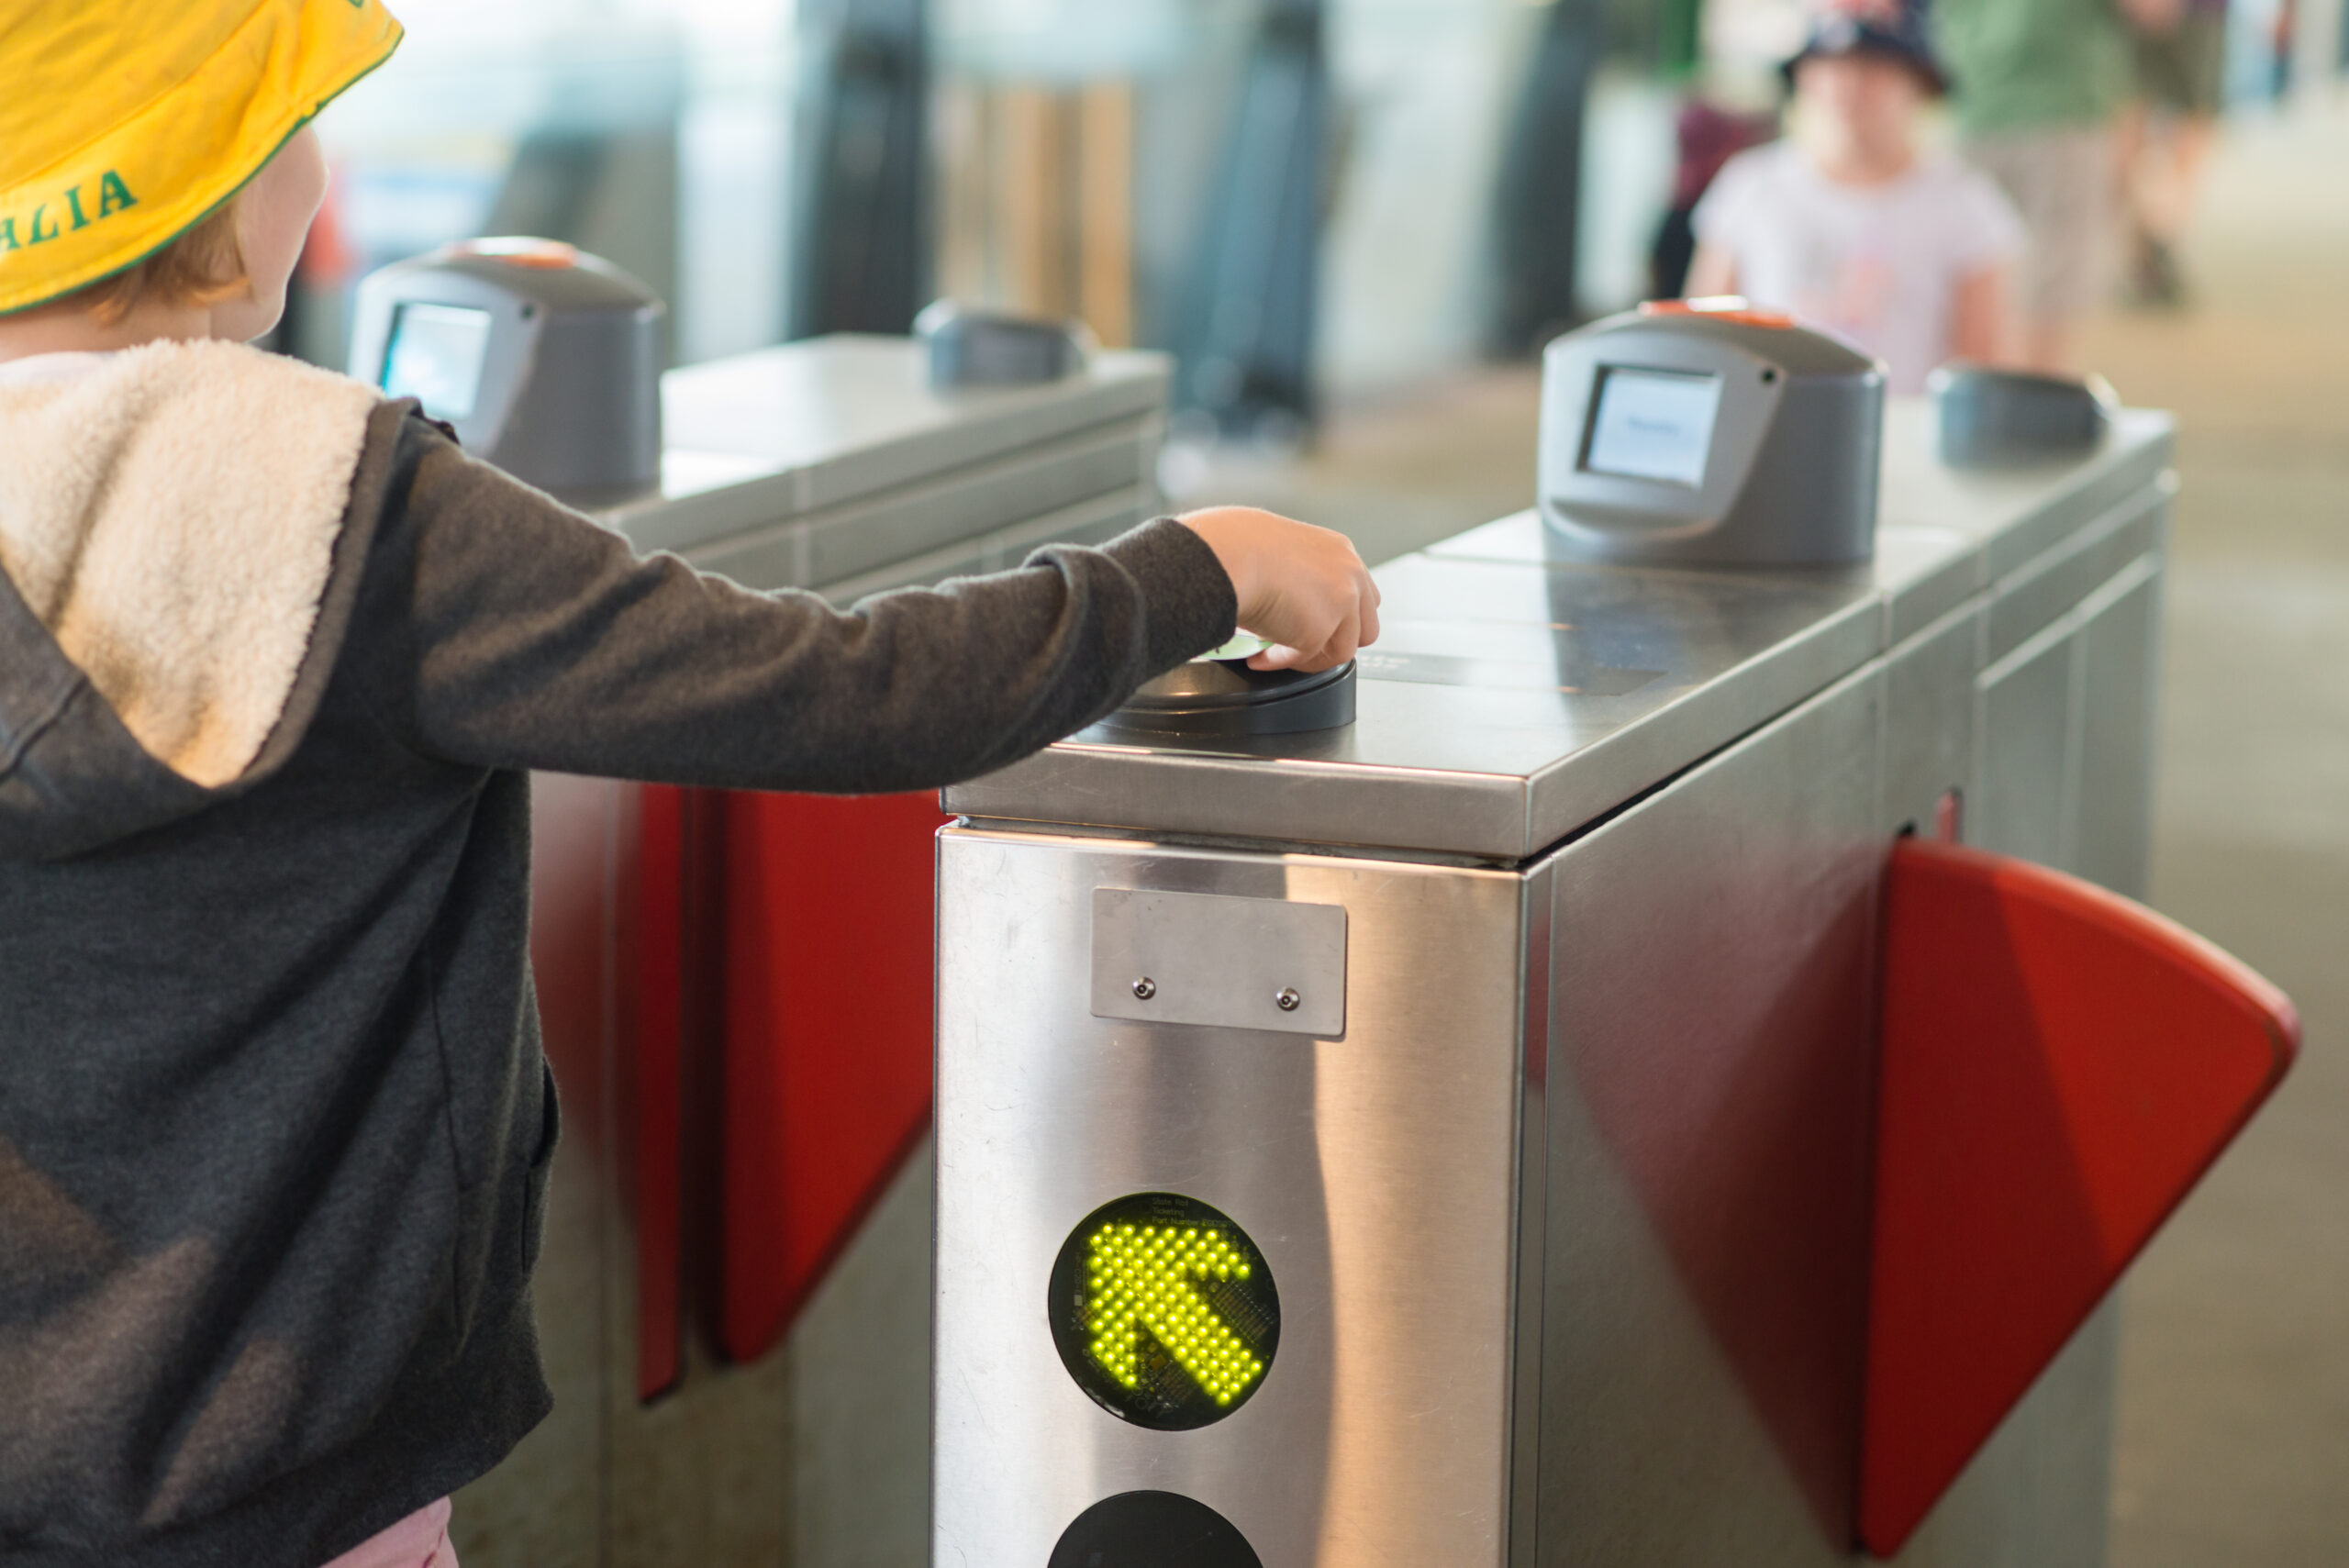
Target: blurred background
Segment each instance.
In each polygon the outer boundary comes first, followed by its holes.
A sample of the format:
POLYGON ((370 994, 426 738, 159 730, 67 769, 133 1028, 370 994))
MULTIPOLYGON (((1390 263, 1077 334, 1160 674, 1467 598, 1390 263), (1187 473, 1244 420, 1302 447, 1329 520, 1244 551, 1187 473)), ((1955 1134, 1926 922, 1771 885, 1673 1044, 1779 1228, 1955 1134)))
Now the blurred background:
MULTIPOLYGON (((403 0, 407 45, 321 123, 338 174, 278 346, 340 368, 355 282, 372 268, 460 237, 523 233, 571 240, 636 272, 672 303, 671 356, 690 364, 830 330, 899 331, 936 295, 1083 317, 1105 344, 1157 347, 1177 357, 1177 416, 1161 479, 1174 501, 1250 500, 1349 531, 1375 561, 1532 504, 1538 346, 1561 329, 1649 295, 1667 214, 1690 199, 1692 106, 1743 139, 1776 133, 1779 64, 1805 36, 1801 0, 403 0)), ((2118 265, 2081 350, 2130 402, 2178 411, 2181 489, 2166 667, 2155 902, 2277 979, 2307 1013, 2309 1049, 2299 1073, 2141 1266, 2127 1295, 2113 1561, 2121 1568, 2349 1564, 2349 39, 2341 0, 2236 0, 2223 9, 2221 103, 2202 190, 2163 288, 2118 265)))

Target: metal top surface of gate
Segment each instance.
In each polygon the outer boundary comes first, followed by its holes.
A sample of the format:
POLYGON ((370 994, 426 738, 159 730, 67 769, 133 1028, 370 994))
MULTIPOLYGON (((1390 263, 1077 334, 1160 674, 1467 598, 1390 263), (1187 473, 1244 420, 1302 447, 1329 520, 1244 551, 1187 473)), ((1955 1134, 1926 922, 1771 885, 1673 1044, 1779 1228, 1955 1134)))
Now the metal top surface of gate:
POLYGON ((1139 428, 1162 411, 1171 371, 1165 356, 1149 352, 1102 350, 1074 374, 1044 384, 941 390, 927 384, 922 348, 910 339, 841 333, 670 372, 662 378, 663 472, 660 494, 599 514, 640 550, 690 550, 753 528, 818 514, 845 516, 863 501, 984 463, 1000 471, 1027 459, 1049 462, 1074 438, 1139 428))
POLYGON ((1895 400, 1888 411, 1877 558, 1867 567, 1826 572, 1627 569, 1553 561, 1540 518, 1531 512, 1486 526, 1380 567, 1384 636, 1363 658, 1356 723, 1342 728, 1246 741, 1120 743, 1091 730, 995 774, 947 790, 946 808, 974 818, 1522 861, 1811 695, 2159 484, 2169 462, 2172 424, 2165 414, 2125 411, 2098 450, 2079 460, 2015 471, 1957 473, 1934 461, 1930 408, 1920 400, 1895 400))

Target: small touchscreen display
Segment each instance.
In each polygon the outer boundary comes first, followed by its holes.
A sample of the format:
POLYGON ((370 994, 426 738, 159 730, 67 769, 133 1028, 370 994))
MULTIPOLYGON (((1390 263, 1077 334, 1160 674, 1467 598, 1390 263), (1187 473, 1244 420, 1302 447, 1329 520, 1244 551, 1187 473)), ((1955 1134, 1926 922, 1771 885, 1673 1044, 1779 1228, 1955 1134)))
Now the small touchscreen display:
POLYGON ((393 397, 416 396, 432 417, 453 421, 465 419, 474 412, 492 326, 491 313, 480 309, 411 302, 398 307, 394 319, 381 382, 385 392, 393 397))
POLYGON ((1702 484, 1722 391, 1720 375, 1605 366, 1600 370, 1583 465, 1588 473, 1698 487, 1702 484))

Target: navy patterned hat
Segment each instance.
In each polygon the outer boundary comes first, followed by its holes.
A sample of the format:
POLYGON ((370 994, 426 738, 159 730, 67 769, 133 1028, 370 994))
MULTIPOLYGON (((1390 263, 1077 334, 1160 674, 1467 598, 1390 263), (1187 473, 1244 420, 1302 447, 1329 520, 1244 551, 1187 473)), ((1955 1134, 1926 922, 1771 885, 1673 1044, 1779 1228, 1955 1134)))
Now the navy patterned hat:
POLYGON ((1924 5, 1908 0, 1840 0, 1817 15, 1802 50, 1781 68, 1790 90, 1798 66, 1808 59, 1868 54, 1894 60, 1911 67, 1935 95, 1947 94, 1952 83, 1933 50, 1924 5))

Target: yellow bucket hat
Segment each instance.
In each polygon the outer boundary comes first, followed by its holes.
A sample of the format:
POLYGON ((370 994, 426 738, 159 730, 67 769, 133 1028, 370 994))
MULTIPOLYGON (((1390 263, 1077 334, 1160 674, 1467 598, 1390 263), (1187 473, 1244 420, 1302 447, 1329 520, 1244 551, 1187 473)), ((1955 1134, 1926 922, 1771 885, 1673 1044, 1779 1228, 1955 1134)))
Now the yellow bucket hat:
POLYGON ((392 54, 402 28, 376 0, 0 0, 0 315, 44 303, 135 265, 199 222, 235 194, 326 104, 392 54))

